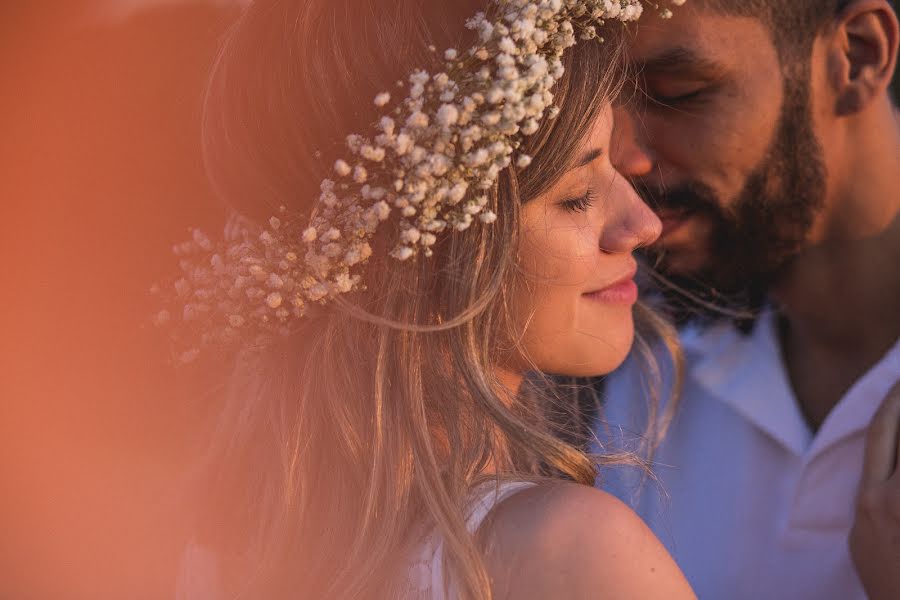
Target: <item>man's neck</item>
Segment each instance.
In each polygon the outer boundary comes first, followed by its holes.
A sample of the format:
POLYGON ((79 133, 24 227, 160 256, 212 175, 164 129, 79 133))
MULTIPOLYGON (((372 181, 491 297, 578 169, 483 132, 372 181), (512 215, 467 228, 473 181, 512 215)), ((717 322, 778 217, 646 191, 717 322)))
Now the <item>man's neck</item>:
POLYGON ((894 112, 888 111, 886 122, 874 128, 870 122, 865 127, 875 134, 857 141, 855 154, 847 165, 847 179, 830 200, 829 218, 823 223, 820 240, 803 251, 793 262, 773 293, 782 313, 781 341, 782 351, 796 396, 811 426, 816 429, 853 383, 878 361, 900 336, 900 249, 900 125, 894 112))

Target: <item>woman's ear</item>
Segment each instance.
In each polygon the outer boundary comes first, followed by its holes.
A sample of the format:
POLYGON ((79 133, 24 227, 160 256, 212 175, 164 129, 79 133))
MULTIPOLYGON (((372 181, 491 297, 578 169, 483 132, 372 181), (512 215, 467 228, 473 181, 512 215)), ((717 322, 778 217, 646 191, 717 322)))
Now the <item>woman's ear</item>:
POLYGON ((897 16, 887 0, 852 0, 838 15, 834 24, 827 33, 828 79, 833 89, 836 101, 835 110, 838 115, 843 116, 860 112, 885 93, 890 84, 896 66, 900 33, 897 16))

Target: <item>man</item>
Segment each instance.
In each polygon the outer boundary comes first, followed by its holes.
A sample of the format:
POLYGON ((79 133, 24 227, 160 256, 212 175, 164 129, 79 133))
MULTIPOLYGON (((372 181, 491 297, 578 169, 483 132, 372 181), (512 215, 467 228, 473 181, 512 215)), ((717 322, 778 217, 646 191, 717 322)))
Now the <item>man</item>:
MULTIPOLYGON (((900 119, 887 91, 897 62, 898 22, 887 0, 690 0, 668 21, 650 19, 636 30, 626 52, 639 87, 618 112, 614 162, 660 214, 665 230, 652 252, 668 283, 666 295, 698 299, 679 332, 687 361, 680 403, 664 440, 653 457, 653 479, 614 471, 601 483, 634 506, 671 551, 700 598, 788 598, 811 599, 900 598, 900 477, 889 464, 890 492, 863 492, 857 505, 867 426, 900 373, 900 119), (695 307, 727 306, 716 313, 695 307), (851 552, 847 542, 856 521, 851 552)), ((645 383, 632 361, 607 381, 605 422, 597 433, 608 442, 639 439, 648 412, 634 403, 645 383)), ((898 438, 890 424, 875 438, 898 438)))

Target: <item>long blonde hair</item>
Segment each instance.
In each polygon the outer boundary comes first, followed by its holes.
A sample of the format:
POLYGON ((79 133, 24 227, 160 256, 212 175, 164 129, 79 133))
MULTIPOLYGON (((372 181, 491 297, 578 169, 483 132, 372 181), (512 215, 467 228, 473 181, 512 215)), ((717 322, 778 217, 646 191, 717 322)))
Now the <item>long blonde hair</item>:
MULTIPOLYGON (((490 598, 490 585, 479 548, 465 523, 467 497, 489 467, 494 478, 560 477, 592 486, 597 462, 578 446, 572 434, 580 413, 576 399, 545 381, 512 401, 499 396, 493 366, 516 345, 512 324, 521 204, 551 186, 570 166, 577 145, 614 93, 618 78, 614 32, 607 32, 608 44, 581 43, 565 55, 566 74, 555 90, 561 116, 544 124, 528 143, 534 163, 519 176, 507 169, 489 196, 498 222, 440 238, 433 258, 402 263, 384 258, 388 248, 377 248, 366 272, 367 291, 306 316, 300 330, 263 354, 241 355, 215 431, 204 488, 202 539, 240 566, 229 586, 238 598, 386 598, 403 574, 405 550, 422 526, 434 527, 444 542, 447 567, 462 598, 490 598)), ((265 218, 278 205, 308 212, 320 181, 348 133, 365 130, 374 119, 370 98, 415 67, 428 67, 430 48, 466 47, 465 19, 485 7, 483 2, 423 2, 419 0, 254 0, 225 41, 211 79, 204 118, 206 162, 219 193, 242 212, 265 218)), ((657 331, 663 324, 641 308, 639 328, 657 331)))

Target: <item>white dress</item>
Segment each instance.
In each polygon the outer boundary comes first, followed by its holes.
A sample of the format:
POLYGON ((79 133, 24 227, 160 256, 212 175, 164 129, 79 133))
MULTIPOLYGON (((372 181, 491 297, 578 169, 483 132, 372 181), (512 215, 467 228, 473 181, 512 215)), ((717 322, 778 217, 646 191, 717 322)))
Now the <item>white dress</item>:
MULTIPOLYGON (((443 563, 444 552, 442 538, 436 533, 431 533, 415 549, 410 559, 410 566, 406 580, 403 600, 448 600, 455 597, 453 581, 449 582, 450 592, 445 594, 443 563)), ((220 580, 217 560, 211 552, 192 542, 185 551, 176 585, 175 600, 223 600, 226 596, 218 585, 220 580)), ((493 509, 501 502, 517 492, 535 485, 531 482, 520 481, 481 485, 474 491, 467 523, 468 530, 474 534, 493 509)))
MULTIPOLYGON (((432 532, 412 557, 408 580, 408 588, 403 600, 448 600, 457 596, 452 580, 449 583, 449 593, 445 593, 443 562, 444 555, 443 541, 438 534, 432 532)), ((493 509, 500 503, 521 490, 534 486, 533 482, 520 481, 518 482, 505 482, 498 485, 485 484, 476 489, 467 520, 467 529, 474 534, 493 509)))

